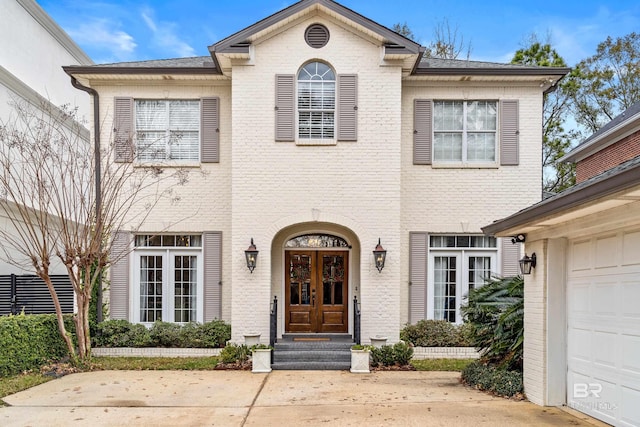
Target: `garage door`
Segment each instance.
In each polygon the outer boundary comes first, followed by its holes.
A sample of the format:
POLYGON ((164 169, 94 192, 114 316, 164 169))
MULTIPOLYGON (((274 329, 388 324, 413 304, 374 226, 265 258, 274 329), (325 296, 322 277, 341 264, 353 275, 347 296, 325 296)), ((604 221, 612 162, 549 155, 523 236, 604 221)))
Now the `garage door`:
POLYGON ((567 385, 567 403, 572 407, 611 424, 623 426, 640 426, 640 231, 599 236, 583 240, 576 240, 569 243, 567 285, 568 328, 567 341, 568 372, 567 385))

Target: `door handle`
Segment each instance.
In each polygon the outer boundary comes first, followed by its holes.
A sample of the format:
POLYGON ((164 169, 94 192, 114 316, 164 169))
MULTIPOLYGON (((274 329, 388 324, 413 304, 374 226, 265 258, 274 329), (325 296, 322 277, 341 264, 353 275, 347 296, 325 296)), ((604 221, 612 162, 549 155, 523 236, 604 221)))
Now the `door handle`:
POLYGON ((311 304, 312 308, 315 308, 315 289, 312 290, 311 304))

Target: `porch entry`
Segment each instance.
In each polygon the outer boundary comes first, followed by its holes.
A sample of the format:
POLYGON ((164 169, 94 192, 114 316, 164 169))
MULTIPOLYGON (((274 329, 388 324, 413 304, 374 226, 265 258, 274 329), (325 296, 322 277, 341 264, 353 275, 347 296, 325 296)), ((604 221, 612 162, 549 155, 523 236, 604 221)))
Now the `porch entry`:
POLYGON ((349 254, 348 250, 315 249, 307 248, 305 249, 286 249, 285 254, 285 332, 300 333, 348 333, 348 278, 349 254))

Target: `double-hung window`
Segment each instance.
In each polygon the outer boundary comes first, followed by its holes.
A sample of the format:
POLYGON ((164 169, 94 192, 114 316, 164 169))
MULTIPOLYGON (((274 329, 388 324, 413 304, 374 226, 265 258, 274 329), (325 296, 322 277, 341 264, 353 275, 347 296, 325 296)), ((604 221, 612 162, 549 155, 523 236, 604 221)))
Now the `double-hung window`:
POLYGON ((461 323, 460 306, 470 290, 482 286, 497 269, 497 241, 494 237, 465 235, 431 235, 429 243, 430 256, 429 254, 430 276, 427 294, 431 296, 427 303, 427 317, 431 319, 448 321, 454 323, 461 323))
POLYGON ((329 66, 320 62, 310 62, 299 71, 297 79, 298 119, 298 138, 303 139, 333 139, 335 134, 336 80, 335 74, 329 66))
POLYGON ((135 100, 136 151, 138 155, 138 160, 143 162, 156 161, 192 161, 196 162, 200 160, 200 100, 135 100))
POLYGON ((439 163, 464 164, 495 163, 497 156, 497 101, 433 101, 433 161, 439 163))
POLYGON ((203 321, 203 280, 202 235, 137 235, 135 239, 134 264, 134 299, 134 321, 148 324, 158 321, 185 323, 203 321))

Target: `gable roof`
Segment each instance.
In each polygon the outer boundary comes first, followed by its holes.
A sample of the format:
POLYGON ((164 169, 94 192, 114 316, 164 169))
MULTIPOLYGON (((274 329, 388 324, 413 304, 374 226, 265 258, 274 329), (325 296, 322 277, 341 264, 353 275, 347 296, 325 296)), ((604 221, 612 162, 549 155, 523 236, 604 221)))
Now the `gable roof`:
POLYGON ((636 102, 589 137, 583 141, 567 154, 559 160, 566 162, 577 162, 603 149, 630 134, 640 129, 640 102, 636 102))
POLYGON ((302 0, 245 28, 210 46, 209 49, 213 57, 217 53, 232 53, 247 52, 253 38, 260 33, 272 27, 289 22, 309 9, 316 9, 321 8, 343 17, 359 25, 370 32, 377 35, 384 40, 384 44, 395 49, 401 48, 410 54, 421 54, 424 50, 421 45, 387 28, 332 0, 302 0))
MULTIPOLYGON (((590 203, 594 203, 598 201, 622 192, 633 190, 640 186, 640 156, 623 163, 600 174, 590 178, 538 203, 524 209, 506 218, 498 220, 493 223, 482 228, 484 233, 490 235, 502 235, 506 232, 523 227, 529 226, 546 218, 560 215, 573 209, 577 209, 590 203)), ((636 196, 624 196, 621 203, 626 203, 640 198, 636 196)))

